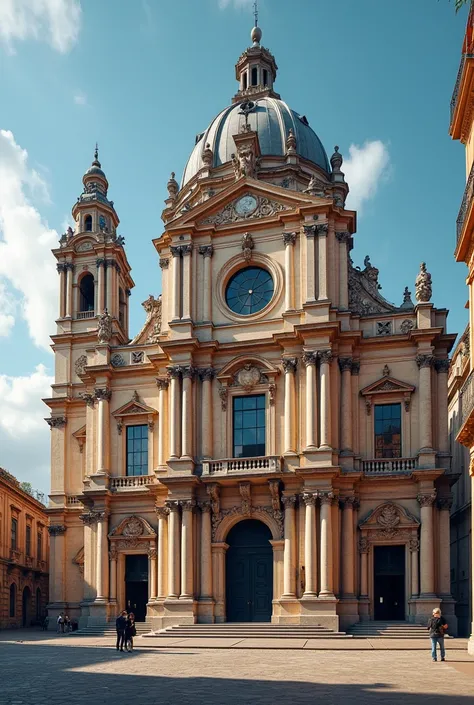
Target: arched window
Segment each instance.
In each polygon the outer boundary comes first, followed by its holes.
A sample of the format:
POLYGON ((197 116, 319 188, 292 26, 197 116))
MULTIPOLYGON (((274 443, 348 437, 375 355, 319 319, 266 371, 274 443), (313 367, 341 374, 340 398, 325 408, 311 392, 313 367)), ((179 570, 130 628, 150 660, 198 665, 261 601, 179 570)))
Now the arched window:
POLYGON ((85 231, 91 232, 92 230, 92 216, 90 215, 86 215, 84 221, 84 227, 85 231))
POLYGON ((10 587, 10 617, 12 618, 16 616, 16 587, 15 583, 12 583, 10 587))
POLYGON ((263 71, 263 85, 266 86, 268 85, 268 72, 265 68, 263 71))
POLYGON ((252 69, 251 76, 252 82, 252 86, 256 86, 258 83, 258 71, 257 67, 253 67, 252 69))
POLYGON ((126 298, 123 289, 119 287, 119 321, 121 326, 125 329, 126 323, 126 298))
POLYGON ((94 311, 94 278, 91 273, 87 273, 81 278, 79 286, 80 292, 80 296, 79 309, 81 312, 90 311, 94 311))
POLYGON ((36 593, 36 620, 38 621, 40 620, 42 615, 41 602, 41 592, 40 588, 37 588, 36 593))
POLYGON ((248 75, 246 71, 243 75, 243 89, 246 90, 248 86, 248 75))

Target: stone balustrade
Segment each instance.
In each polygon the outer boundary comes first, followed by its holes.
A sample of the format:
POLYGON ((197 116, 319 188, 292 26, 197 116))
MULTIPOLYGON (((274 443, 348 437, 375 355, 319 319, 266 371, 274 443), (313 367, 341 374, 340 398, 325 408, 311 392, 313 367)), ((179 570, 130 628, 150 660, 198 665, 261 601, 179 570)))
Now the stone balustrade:
POLYGON ((158 483, 155 475, 141 475, 139 476, 131 476, 111 477, 109 487, 112 492, 133 490, 139 488, 145 488, 150 485, 158 483))
POLYGON ((221 459, 203 462, 203 476, 206 476, 219 474, 223 475, 242 474, 255 474, 281 471, 281 460, 279 456, 261 456, 261 457, 221 459))
POLYGON ((364 473, 370 475, 377 475, 397 473, 410 472, 418 468, 418 458, 383 458, 381 459, 373 459, 361 461, 361 468, 364 473))

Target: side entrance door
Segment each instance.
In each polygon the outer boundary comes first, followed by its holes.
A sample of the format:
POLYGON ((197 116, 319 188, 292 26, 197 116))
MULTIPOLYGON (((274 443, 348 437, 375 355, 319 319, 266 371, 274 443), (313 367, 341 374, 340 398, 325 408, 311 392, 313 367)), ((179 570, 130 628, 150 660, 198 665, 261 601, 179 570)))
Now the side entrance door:
POLYGON ((405 546, 374 546, 374 620, 405 620, 405 546))

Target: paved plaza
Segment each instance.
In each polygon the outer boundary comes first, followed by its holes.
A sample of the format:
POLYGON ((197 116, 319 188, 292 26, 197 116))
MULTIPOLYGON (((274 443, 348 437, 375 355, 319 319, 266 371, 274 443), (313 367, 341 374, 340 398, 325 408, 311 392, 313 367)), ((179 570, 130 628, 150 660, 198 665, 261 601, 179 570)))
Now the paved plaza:
POLYGON ((432 664, 428 650, 355 650, 355 643, 350 650, 248 649, 153 648, 143 646, 145 639, 137 639, 138 648, 131 654, 115 652, 110 638, 60 637, 23 632, 12 633, 2 632, 0 636, 0 705, 80 704, 84 705, 129 703, 133 705, 175 704, 238 705, 250 703, 257 705, 315 704, 386 705, 466 705, 474 703, 474 661, 462 648, 449 650, 447 663, 432 664))

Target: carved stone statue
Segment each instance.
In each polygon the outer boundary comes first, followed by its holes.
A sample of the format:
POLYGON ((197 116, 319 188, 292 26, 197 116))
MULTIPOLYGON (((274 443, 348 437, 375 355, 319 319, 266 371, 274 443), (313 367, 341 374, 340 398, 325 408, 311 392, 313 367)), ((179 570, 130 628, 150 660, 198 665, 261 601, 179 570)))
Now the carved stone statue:
POLYGON ((244 258, 248 263, 251 259, 252 255, 252 251, 254 247, 254 242, 251 233, 245 233, 242 238, 241 246, 243 251, 244 258))
POLYGON ((420 265, 420 271, 416 279, 415 286, 415 294, 417 302, 429 302, 431 298, 432 294, 432 278, 430 273, 426 269, 426 265, 423 261, 420 265))
POLYGON ((205 148, 203 152, 202 159, 204 165, 208 168, 212 166, 213 162, 214 155, 209 143, 206 143, 205 148))
POLYGON ((253 178, 256 176, 257 164, 256 157, 253 149, 248 145, 242 145, 238 147, 237 154, 232 154, 231 157, 236 179, 246 176, 253 178))
POLYGON ((98 315, 98 339, 99 343, 106 343, 110 341, 112 336, 112 319, 106 308, 103 313, 98 315))
POLYGON ((170 199, 175 199, 177 195, 179 190, 179 186, 176 180, 175 179, 175 174, 173 171, 167 184, 167 187, 170 199))

